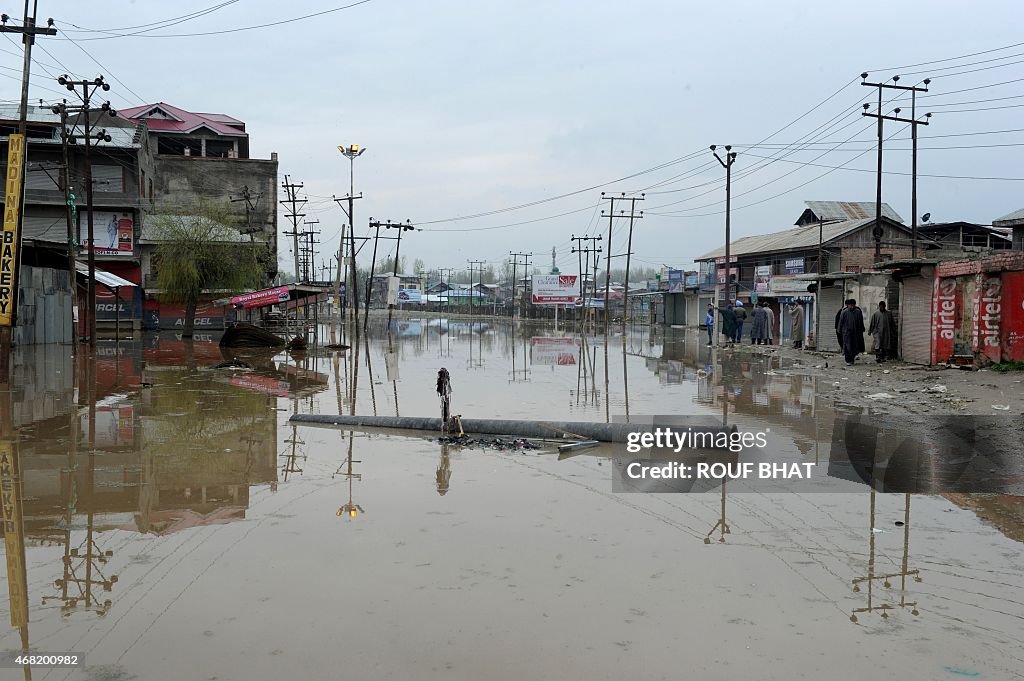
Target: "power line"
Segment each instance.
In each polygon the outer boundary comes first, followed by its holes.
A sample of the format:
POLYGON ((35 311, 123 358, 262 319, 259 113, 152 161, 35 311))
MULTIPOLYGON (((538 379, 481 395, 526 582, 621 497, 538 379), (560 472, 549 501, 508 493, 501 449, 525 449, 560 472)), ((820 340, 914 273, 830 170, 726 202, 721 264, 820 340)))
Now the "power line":
MULTIPOLYGON (((84 27, 68 22, 68 25, 74 26, 73 32, 118 32, 128 31, 160 25, 164 24, 169 25, 174 25, 191 19, 200 17, 227 6, 238 2, 238 0, 227 0, 227 1, 211 7, 184 15, 154 22, 134 26, 114 28, 98 29, 92 29, 84 27)), ((63 33, 69 30, 64 28, 63 33)))
POLYGON ((268 23, 211 31, 187 33, 157 34, 149 34, 148 30, 131 33, 110 32, 99 30, 94 32, 109 33, 108 35, 78 38, 82 40, 105 40, 128 37, 155 38, 173 38, 222 35, 278 26, 321 16, 353 8, 370 2, 373 0, 359 0, 350 4, 300 16, 268 23))
MULTIPOLYGON (((1024 177, 969 176, 919 173, 918 176, 923 177, 945 179, 978 180, 1024 181, 1024 177)), ((801 165, 847 171, 875 173, 875 170, 863 168, 851 168, 843 166, 835 166, 810 162, 804 162, 786 159, 786 162, 801 165)), ((882 173, 888 175, 910 176, 911 173, 887 170, 882 173)), ((874 147, 868 149, 864 149, 863 154, 872 151, 876 151, 874 147)), ((889 150, 901 150, 906 151, 911 150, 908 148, 896 149, 890 148, 886 148, 889 150)), ((745 156, 751 156, 758 157, 757 155, 749 152, 745 152, 745 156)), ((920 150, 925 150, 929 148, 921 147, 920 150)), ((1020 146, 1024 146, 1023 142, 1020 146)))

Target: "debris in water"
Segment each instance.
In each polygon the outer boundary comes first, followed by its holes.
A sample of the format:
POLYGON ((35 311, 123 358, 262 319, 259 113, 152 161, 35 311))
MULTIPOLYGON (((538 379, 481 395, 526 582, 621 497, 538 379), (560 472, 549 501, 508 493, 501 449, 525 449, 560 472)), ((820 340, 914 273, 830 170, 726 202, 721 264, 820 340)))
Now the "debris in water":
POLYGON ((991 408, 1002 411, 1009 411, 1011 406, 1007 405, 999 405, 993 404, 991 408))
POLYGON ((474 448, 492 449, 500 451, 513 451, 536 450, 542 449, 542 447, 524 438, 507 439, 497 438, 476 438, 463 434, 456 436, 440 437, 437 441, 441 444, 451 445, 474 448))
POLYGON ((865 396, 868 399, 876 400, 881 399, 890 399, 894 396, 885 392, 879 392, 881 393, 876 393, 865 396))

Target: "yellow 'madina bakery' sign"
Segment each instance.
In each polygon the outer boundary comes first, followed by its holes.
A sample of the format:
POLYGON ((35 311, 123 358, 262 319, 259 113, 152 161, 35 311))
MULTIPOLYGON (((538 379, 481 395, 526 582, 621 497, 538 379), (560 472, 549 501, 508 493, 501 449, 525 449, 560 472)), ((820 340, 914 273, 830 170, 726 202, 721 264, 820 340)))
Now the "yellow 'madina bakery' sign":
POLYGON ((10 134, 8 140, 8 158, 5 182, 4 211, 3 227, 0 240, 0 326, 12 326, 16 301, 15 276, 18 242, 17 234, 18 218, 21 205, 22 179, 25 137, 20 134, 10 134))

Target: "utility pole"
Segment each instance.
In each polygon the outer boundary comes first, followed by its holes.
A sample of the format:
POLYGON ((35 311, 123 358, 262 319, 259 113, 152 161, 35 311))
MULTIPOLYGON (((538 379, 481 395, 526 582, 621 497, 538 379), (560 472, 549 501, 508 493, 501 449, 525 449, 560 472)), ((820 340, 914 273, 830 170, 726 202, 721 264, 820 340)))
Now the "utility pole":
MULTIPOLYGON (((370 280, 366 300, 366 309, 368 314, 370 299, 370 289, 372 289, 372 278, 375 267, 375 261, 377 250, 377 241, 380 239, 393 239, 397 241, 392 276, 394 277, 398 276, 398 270, 400 247, 402 233, 406 231, 411 231, 415 229, 414 225, 408 219, 405 223, 393 222, 389 220, 383 222, 375 220, 371 216, 369 226, 375 230, 373 258, 370 273, 370 280), (379 231, 381 227, 389 230, 392 229, 397 229, 397 236, 381 236, 379 231)), ((394 306, 389 304, 388 306, 391 310, 394 306)))
POLYGON ((253 216, 263 195, 262 192, 256 193, 252 193, 247 185, 244 185, 240 196, 230 196, 229 199, 232 203, 244 202, 245 213, 246 217, 245 221, 246 227, 241 233, 250 235, 252 241, 254 238, 254 234, 262 230, 253 225, 253 216))
MULTIPOLYGON (((25 141, 27 129, 28 95, 31 70, 31 52, 37 35, 57 35, 52 19, 48 19, 46 28, 37 28, 36 23, 37 3, 33 3, 31 15, 29 9, 29 0, 25 0, 23 26, 7 26, 8 14, 0 15, 0 33, 21 33, 24 46, 21 95, 17 138, 8 138, 7 182, 15 181, 18 185, 18 193, 7 191, 8 201, 24 196, 25 171, 27 159, 27 148, 25 141)), ((24 218, 21 203, 12 210, 7 205, 3 228, 5 244, 9 233, 15 247, 5 251, 1 259, 4 265, 9 265, 11 274, 9 287, 5 286, 2 292, 9 308, 0 331, 0 349, 4 353, 0 362, 6 371, 13 326, 17 323, 18 278, 24 218), (8 216, 14 218, 9 223, 8 216)), ((71 281, 72 288, 77 284, 74 275, 71 281)))
MULTIPOLYGON (((67 103, 65 99, 59 104, 51 109, 60 116, 61 125, 62 171, 61 188, 65 195, 68 250, 68 267, 71 289, 72 309, 78 308, 77 283, 77 258, 76 209, 74 189, 71 183, 71 172, 69 152, 70 135, 68 131, 68 114, 67 103)), ((78 329, 74 328, 72 334, 72 350, 74 355, 78 355, 78 348, 79 338, 78 329)))
POLYGON ((315 225, 319 225, 319 220, 310 220, 303 223, 307 228, 302 234, 305 240, 303 247, 303 255, 302 259, 306 274, 305 281, 311 282, 315 282, 315 264, 314 260, 315 252, 315 244, 321 243, 315 237, 320 235, 320 231, 315 229, 315 225))
POLYGON ((622 324, 623 332, 625 329, 626 319, 629 314, 629 279, 631 255, 631 247, 633 228, 635 219, 643 218, 643 211, 640 211, 639 215, 635 215, 635 204, 637 200, 644 200, 644 195, 642 192, 639 198, 633 197, 631 198, 629 230, 628 233, 626 257, 626 269, 624 291, 624 307, 622 324))
MULTIPOLYGON (((578 254, 579 268, 581 283, 581 297, 583 302, 584 310, 586 310, 587 296, 585 281, 585 276, 589 268, 590 258, 590 254, 594 253, 595 264, 597 262, 598 256, 603 250, 597 246, 597 241, 602 241, 603 237, 599 236, 594 237, 586 236, 576 237, 573 235, 570 240, 576 241, 578 245, 572 248, 572 252, 578 254), (583 241, 590 241, 589 245, 584 248, 583 241)), ((595 282, 596 287, 596 277, 595 282)))
POLYGON ((517 300, 516 296, 517 288, 517 274, 518 258, 528 259, 532 255, 527 253, 519 253, 510 251, 509 253, 513 260, 512 265, 513 265, 512 288, 512 316, 515 317, 515 312, 517 300))
MULTIPOLYGON (((726 171, 726 184, 725 188, 726 200, 725 231, 725 261, 726 301, 730 300, 729 291, 730 287, 731 265, 730 252, 731 230, 730 220, 731 216, 731 169, 738 154, 731 151, 731 145, 725 145, 726 160, 722 159, 716 152, 717 145, 710 145, 710 149, 720 164, 726 171)), ((737 278, 734 298, 738 301, 739 293, 739 283, 737 278)), ((717 270, 716 272, 716 286, 717 284, 717 270)))
POLYGON ((475 298, 473 286, 473 274, 474 270, 482 272, 482 267, 485 261, 466 260, 469 266, 468 269, 470 273, 470 289, 469 289, 471 304, 471 314, 475 314, 475 298))
POLYGON ((305 217, 305 213, 298 212, 306 206, 306 200, 298 198, 298 191, 304 187, 302 183, 296 184, 291 182, 289 175, 286 175, 282 187, 286 194, 287 198, 278 202, 289 210, 284 216, 292 222, 292 230, 283 233, 287 236, 291 236, 293 240, 293 262, 295 278, 299 281, 303 280, 300 268, 300 245, 299 238, 301 233, 298 226, 301 219, 305 217))
POLYGON ((927 85, 931 79, 925 80, 925 87, 897 85, 900 76, 894 76, 891 83, 885 82, 867 83, 868 72, 861 73, 863 87, 878 87, 878 96, 877 113, 869 113, 870 104, 864 103, 862 116, 877 118, 877 162, 876 185, 876 219, 873 235, 875 243, 874 262, 881 261, 881 242, 884 231, 882 223, 883 127, 884 120, 911 123, 912 127, 913 151, 913 166, 912 195, 913 206, 912 249, 916 258, 917 229, 916 192, 916 125, 928 125, 927 121, 916 121, 916 92, 928 92, 927 85), (887 89, 911 92, 914 117, 909 119, 899 118, 900 108, 895 109, 896 116, 884 116, 882 109, 882 92, 887 89))
POLYGON ((87 240, 89 245, 88 258, 88 280, 87 298, 89 343, 91 347, 95 347, 96 333, 95 248, 94 237, 93 193, 91 149, 93 140, 109 142, 111 139, 104 128, 94 134, 94 126, 89 114, 96 112, 100 119, 104 113, 110 116, 116 116, 116 111, 110 107, 109 101, 105 102, 98 111, 90 108, 92 98, 98 90, 109 91, 110 87, 101 75, 91 80, 75 81, 65 74, 56 79, 58 83, 77 95, 82 104, 71 109, 82 116, 82 134, 74 134, 69 139, 69 143, 75 141, 80 137, 84 140, 85 158, 85 179, 87 210, 87 240))
POLYGON ((438 271, 441 282, 446 285, 445 295, 446 305, 449 311, 451 306, 450 299, 448 292, 451 288, 451 280, 454 272, 454 268, 439 268, 438 271), (445 281, 445 276, 447 273, 447 281, 445 281))
MULTIPOLYGON (((639 197, 626 197, 624 191, 619 197, 609 196, 610 205, 607 214, 609 220, 608 231, 608 253, 605 257, 606 269, 606 280, 604 300, 605 317, 606 325, 610 320, 610 295, 611 259, 620 255, 626 255, 628 264, 629 246, 626 254, 613 255, 611 249, 613 219, 618 218, 630 218, 629 243, 631 245, 632 228, 635 217, 635 202, 643 199, 643 195, 639 197), (614 206, 616 201, 623 202, 630 201, 630 211, 628 216, 624 209, 620 209, 619 214, 615 214, 614 206)), ((602 200, 605 200, 605 193, 601 192, 602 200)), ((624 307, 623 316, 625 317, 626 311, 624 307)), ((606 211, 601 211, 603 217, 606 211)), ((628 284, 628 271, 627 273, 627 286, 628 284)))

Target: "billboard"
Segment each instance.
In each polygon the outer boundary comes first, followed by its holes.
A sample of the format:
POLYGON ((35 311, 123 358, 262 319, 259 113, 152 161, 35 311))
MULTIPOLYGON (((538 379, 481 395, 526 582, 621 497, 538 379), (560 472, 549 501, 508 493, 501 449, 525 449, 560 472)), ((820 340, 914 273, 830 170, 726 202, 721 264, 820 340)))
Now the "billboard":
POLYGON ((420 304, 423 302, 422 297, 422 292, 417 289, 399 289, 398 294, 398 304, 420 304))
MULTIPOLYGON (((100 256, 133 256, 133 239, 134 225, 131 213, 127 212, 94 212, 93 229, 95 244, 95 255, 100 256)), ((83 218, 79 223, 79 241, 81 245, 80 252, 87 253, 89 249, 87 234, 87 224, 83 218)))
POLYGON ((534 275, 532 279, 532 303, 537 305, 550 304, 574 304, 581 296, 580 282, 578 275, 534 275))
POLYGON ((683 293, 684 289, 684 274, 682 270, 669 269, 668 272, 668 293, 683 293))

